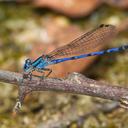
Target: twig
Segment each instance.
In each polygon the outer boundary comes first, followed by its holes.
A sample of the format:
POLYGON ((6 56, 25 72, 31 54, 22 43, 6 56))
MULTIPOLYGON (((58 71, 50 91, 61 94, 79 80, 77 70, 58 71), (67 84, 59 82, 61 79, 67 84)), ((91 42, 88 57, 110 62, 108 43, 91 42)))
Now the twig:
POLYGON ((95 97, 98 97, 111 100, 118 101, 123 105, 123 107, 127 108, 128 104, 128 88, 116 86, 112 86, 111 84, 108 84, 100 82, 87 78, 81 74, 75 73, 70 74, 67 78, 63 79, 53 78, 46 78, 42 79, 35 77, 33 77, 31 81, 27 79, 23 79, 22 74, 18 73, 0 70, 0 81, 14 84, 19 85, 19 100, 16 104, 15 110, 16 109, 20 108, 26 95, 31 92, 36 91, 56 91, 68 93, 78 94, 87 95, 95 97))

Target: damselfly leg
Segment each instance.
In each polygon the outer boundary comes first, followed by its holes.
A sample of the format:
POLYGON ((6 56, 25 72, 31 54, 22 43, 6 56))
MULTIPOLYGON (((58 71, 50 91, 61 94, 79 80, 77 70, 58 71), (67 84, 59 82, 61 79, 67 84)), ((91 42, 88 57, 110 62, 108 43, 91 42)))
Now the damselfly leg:
MULTIPOLYGON (((41 73, 43 73, 43 75, 39 76, 36 75, 36 77, 40 77, 42 79, 47 77, 52 73, 52 69, 46 68, 42 68, 44 69, 39 69, 35 70, 41 73), (48 72, 45 76, 45 71, 49 71, 48 72)), ((34 74, 34 76, 35 76, 35 75, 34 74)))
POLYGON ((26 78, 28 79, 29 77, 29 80, 32 80, 32 76, 37 77, 43 79, 47 77, 52 73, 52 69, 46 68, 42 68, 44 69, 35 69, 35 71, 40 72, 42 75, 41 76, 32 74, 32 73, 25 74, 24 73, 23 78, 27 79, 26 78), (45 71, 49 71, 48 72, 45 76, 45 71))

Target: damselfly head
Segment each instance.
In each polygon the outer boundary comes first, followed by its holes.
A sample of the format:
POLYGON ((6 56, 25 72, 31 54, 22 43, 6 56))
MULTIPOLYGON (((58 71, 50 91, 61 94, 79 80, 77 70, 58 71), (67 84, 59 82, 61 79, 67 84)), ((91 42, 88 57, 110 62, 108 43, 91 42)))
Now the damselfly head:
POLYGON ((31 72, 33 68, 32 67, 32 61, 30 59, 26 59, 25 62, 24 67, 24 71, 27 72, 31 72))

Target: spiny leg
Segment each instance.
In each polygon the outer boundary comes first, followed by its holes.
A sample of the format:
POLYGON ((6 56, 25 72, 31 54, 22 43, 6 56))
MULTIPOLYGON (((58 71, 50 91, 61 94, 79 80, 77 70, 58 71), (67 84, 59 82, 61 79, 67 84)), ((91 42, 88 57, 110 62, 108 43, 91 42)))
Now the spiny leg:
POLYGON ((31 80, 32 78, 32 72, 28 72, 30 73, 23 73, 23 79, 27 79, 31 80))
POLYGON ((53 69, 43 68, 41 69, 34 69, 38 72, 43 73, 43 75, 41 76, 34 75, 32 76, 39 77, 42 79, 45 77, 47 77, 51 74, 52 70, 53 69), (46 76, 44 71, 49 71, 47 75, 46 76))
POLYGON ((28 75, 29 80, 32 80, 32 73, 31 71, 28 75))
POLYGON ((42 70, 49 71, 47 75, 44 77, 48 77, 52 72, 52 69, 46 68, 45 68, 42 70))
POLYGON ((38 72, 43 73, 43 75, 42 76, 34 75, 33 76, 43 79, 41 78, 44 78, 44 75, 45 73, 43 69, 34 69, 38 72))

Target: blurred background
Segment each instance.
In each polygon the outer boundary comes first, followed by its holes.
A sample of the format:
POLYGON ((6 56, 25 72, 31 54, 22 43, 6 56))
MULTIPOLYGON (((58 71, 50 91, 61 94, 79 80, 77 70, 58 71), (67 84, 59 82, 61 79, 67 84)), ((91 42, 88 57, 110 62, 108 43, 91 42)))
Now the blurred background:
MULTIPOLYGON (((117 26, 118 34, 116 38, 103 47, 106 48, 117 47, 124 44, 128 44, 128 0, 12 0, 1 0, 0 3, 0 69, 18 72, 22 72, 23 65, 26 58, 36 59, 40 55, 48 53, 58 47, 68 43, 83 33, 103 23, 106 24, 111 24, 117 26)), ((18 95, 18 90, 17 86, 11 86, 11 84, 0 83, 0 127, 3 128, 65 128, 127 128, 128 118, 127 110, 122 109, 118 107, 118 103, 93 97, 60 93, 58 92, 35 92, 26 97, 22 110, 18 116, 14 117, 12 115, 12 111, 18 95)), ((128 51, 117 53, 96 57, 92 57, 74 61, 66 62, 52 66, 53 72, 49 77, 56 77, 61 78, 65 77, 72 72, 79 72, 90 78, 101 81, 110 83, 114 85, 124 86, 128 86, 128 51)))

